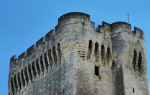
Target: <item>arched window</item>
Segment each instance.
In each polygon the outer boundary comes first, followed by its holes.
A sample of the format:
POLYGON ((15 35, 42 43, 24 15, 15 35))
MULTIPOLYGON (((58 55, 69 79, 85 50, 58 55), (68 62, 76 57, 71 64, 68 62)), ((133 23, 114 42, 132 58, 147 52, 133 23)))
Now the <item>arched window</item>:
POLYGON ((136 69, 136 62, 137 56, 137 52, 138 51, 134 50, 133 58, 133 62, 132 62, 134 70, 136 69))
POLYGON ((104 60, 105 54, 105 49, 104 45, 101 45, 101 56, 102 62, 104 60))
POLYGON ((27 71, 27 67, 26 66, 24 72, 25 76, 25 79, 28 85, 28 83, 29 79, 27 71))
POLYGON ((95 50, 94 51, 96 59, 95 61, 97 62, 98 60, 98 55, 99 49, 99 45, 96 41, 95 46, 95 50))
POLYGON ((14 77, 14 83, 16 91, 17 91, 18 87, 17 83, 16 74, 14 77))
POLYGON ((32 62, 32 68, 34 79, 36 76, 36 71, 35 66, 35 62, 32 62))
POLYGON ((17 76, 19 88, 21 89, 21 83, 20 74, 19 72, 17 76))
POLYGON ((40 60, 36 59, 36 66, 38 75, 40 75, 40 70, 39 61, 40 60))
POLYGON ((57 64, 57 56, 55 48, 55 45, 53 48, 53 56, 55 64, 57 64))
POLYGON ((142 56, 141 52, 139 52, 138 65, 139 73, 142 69, 141 67, 142 61, 142 56))
POLYGON ((23 70, 22 69, 21 73, 22 85, 25 86, 25 82, 23 70))
POLYGON ((44 57, 46 69, 48 69, 48 65, 47 54, 45 52, 44 57))
MULTIPOLYGON (((40 56, 40 60, 41 68, 42 72, 44 72, 44 69, 43 58, 44 57, 40 56)), ((43 73, 43 74, 44 74, 45 73, 43 73)))
POLYGON ((51 49, 49 49, 48 52, 49 62, 51 63, 49 63, 51 66, 52 68, 52 60, 51 49))
POLYGON ((11 90, 14 95, 14 85, 13 78, 11 78, 11 90))
POLYGON ((108 62, 109 62, 111 54, 110 49, 108 46, 107 51, 107 56, 108 62))
POLYGON ((88 59, 90 59, 92 52, 92 47, 93 45, 92 40, 89 40, 88 53, 88 59))
POLYGON ((32 82, 33 76, 32 78, 31 66, 32 65, 28 65, 28 68, 29 78, 32 82))

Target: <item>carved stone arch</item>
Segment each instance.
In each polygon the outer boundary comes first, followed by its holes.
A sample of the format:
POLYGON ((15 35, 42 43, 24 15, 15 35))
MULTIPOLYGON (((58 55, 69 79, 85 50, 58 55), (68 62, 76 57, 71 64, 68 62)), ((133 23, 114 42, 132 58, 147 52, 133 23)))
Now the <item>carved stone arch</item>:
POLYGON ((23 70, 21 70, 21 76, 22 86, 25 86, 25 80, 23 70))
POLYGON ((40 70, 39 60, 37 57, 36 62, 36 67, 37 73, 39 76, 41 71, 40 70))
POLYGON ((45 66, 48 71, 48 66, 49 66, 47 57, 47 53, 45 51, 44 56, 45 66))
POLYGON ((29 79, 28 72, 27 71, 27 67, 25 67, 24 72, 25 76, 25 80, 28 85, 29 79))
POLYGON ((21 89, 21 83, 20 72, 17 74, 17 77, 19 89, 21 89))
POLYGON ((36 72, 35 63, 33 60, 32 64, 32 68, 33 78, 37 77, 36 76, 36 72))
POLYGON ((87 59, 90 59, 92 52, 93 44, 92 40, 89 40, 88 51, 87 59))

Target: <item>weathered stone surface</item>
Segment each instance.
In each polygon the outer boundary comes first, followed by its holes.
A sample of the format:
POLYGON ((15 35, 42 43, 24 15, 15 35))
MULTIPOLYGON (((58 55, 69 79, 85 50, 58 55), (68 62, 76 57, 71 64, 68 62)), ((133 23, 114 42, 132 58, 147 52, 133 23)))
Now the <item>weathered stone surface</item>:
POLYGON ((148 95, 148 91, 146 69, 146 59, 145 55, 143 31, 137 27, 131 32, 131 25, 127 23, 123 22, 117 22, 110 24, 104 22, 95 29, 95 25, 94 22, 90 21, 90 17, 88 14, 76 12, 71 12, 73 13, 68 13, 62 16, 58 19, 58 25, 38 41, 33 45, 25 52, 22 53, 19 57, 13 56, 10 61, 9 86, 9 95, 148 95))

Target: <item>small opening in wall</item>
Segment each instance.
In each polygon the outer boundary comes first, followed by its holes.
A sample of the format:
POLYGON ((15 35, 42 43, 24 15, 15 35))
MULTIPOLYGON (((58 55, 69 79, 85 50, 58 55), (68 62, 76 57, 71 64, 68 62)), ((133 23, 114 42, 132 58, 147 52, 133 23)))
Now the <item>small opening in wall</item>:
POLYGON ((133 89, 133 94, 134 92, 134 87, 133 89))
POLYGON ((99 76, 99 67, 97 66, 95 66, 95 75, 98 76, 99 76))

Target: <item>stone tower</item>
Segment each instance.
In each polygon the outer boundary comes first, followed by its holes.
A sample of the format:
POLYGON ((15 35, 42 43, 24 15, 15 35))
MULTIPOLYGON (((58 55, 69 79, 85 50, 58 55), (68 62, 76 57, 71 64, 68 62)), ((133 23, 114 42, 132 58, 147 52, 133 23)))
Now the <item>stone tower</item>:
POLYGON ((58 25, 39 40, 33 45, 20 55, 18 57, 14 56, 10 59, 9 86, 9 95, 148 95, 148 87, 146 71, 146 59, 144 46, 144 42, 143 31, 140 29, 135 27, 133 31, 131 29, 131 25, 125 22, 117 22, 110 24, 104 22, 96 28, 94 22, 90 21, 90 17, 88 14, 77 12, 72 12, 62 15, 58 20, 58 25))

